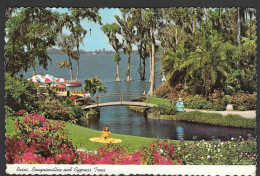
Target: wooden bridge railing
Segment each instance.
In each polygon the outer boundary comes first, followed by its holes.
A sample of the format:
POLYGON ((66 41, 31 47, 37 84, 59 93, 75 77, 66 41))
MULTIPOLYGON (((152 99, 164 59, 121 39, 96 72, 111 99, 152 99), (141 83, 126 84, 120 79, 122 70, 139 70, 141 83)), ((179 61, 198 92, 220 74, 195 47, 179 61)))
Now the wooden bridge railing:
POLYGON ((120 97, 119 100, 121 103, 121 105, 124 100, 124 97, 134 97, 141 96, 146 98, 146 105, 148 102, 148 97, 147 95, 143 96, 145 95, 138 93, 111 93, 107 94, 102 94, 94 96, 96 101, 97 106, 99 104, 101 104, 102 96, 103 98, 106 97, 118 97, 116 96, 120 97))

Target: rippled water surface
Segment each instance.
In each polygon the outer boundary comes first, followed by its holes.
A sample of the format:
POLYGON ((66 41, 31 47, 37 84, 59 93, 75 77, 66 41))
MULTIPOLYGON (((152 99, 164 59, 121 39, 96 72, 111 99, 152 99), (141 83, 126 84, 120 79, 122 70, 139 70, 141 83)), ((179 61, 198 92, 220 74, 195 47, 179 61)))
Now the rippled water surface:
MULTIPOLYGON (((105 124, 109 124, 111 133, 116 133, 147 137, 160 138, 180 139, 182 137, 187 140, 191 140, 193 136, 197 136, 197 139, 202 139, 209 140, 213 136, 220 139, 229 139, 232 137, 237 137, 242 136, 246 138, 248 133, 255 136, 255 129, 245 129, 208 125, 195 123, 181 122, 162 120, 156 120, 148 119, 142 115, 131 111, 125 106, 115 106, 113 107, 104 107, 100 108, 100 119, 94 120, 90 120, 86 126, 93 129, 102 130, 105 124)), ((138 93, 142 94, 144 91, 148 92, 150 84, 146 81, 140 81, 138 70, 139 59, 137 55, 132 56, 130 73, 134 81, 130 83, 124 81, 127 68, 127 55, 121 55, 122 59, 120 62, 120 75, 121 83, 115 83, 116 65, 112 60, 114 54, 98 54, 96 55, 81 55, 80 64, 79 81, 83 81, 88 78, 96 76, 104 82, 104 85, 107 89, 107 93, 123 93, 125 92, 138 93)), ((70 74, 68 69, 64 69, 62 70, 58 68, 58 62, 62 60, 67 59, 66 55, 49 55, 54 60, 49 64, 48 71, 41 68, 36 69, 36 74, 44 74, 48 73, 58 77, 70 78, 70 74)), ((160 77, 161 69, 158 61, 156 64, 156 88, 161 82, 161 75, 160 77)), ((101 101, 119 101, 119 97, 109 97, 101 101)), ((32 77, 32 70, 30 70, 24 74, 26 78, 32 77)), ((148 79, 149 69, 149 61, 147 58, 146 78, 148 79)), ((75 78, 76 68, 76 62, 73 61, 74 78, 75 78)), ((136 97, 125 97, 125 100, 129 100, 136 97)), ((80 87, 74 89, 79 91, 80 87)))

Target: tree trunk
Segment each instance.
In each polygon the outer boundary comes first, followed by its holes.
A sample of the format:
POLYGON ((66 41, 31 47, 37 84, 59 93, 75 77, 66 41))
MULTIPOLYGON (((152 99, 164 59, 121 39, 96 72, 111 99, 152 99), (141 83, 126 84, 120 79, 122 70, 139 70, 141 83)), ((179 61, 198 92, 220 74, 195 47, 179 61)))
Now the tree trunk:
POLYGON ((139 65, 138 69, 140 77, 140 80, 142 80, 142 68, 141 64, 142 56, 141 58, 142 54, 141 47, 143 46, 140 45, 139 49, 138 47, 139 57, 139 65))
POLYGON ((73 80, 73 71, 72 67, 71 58, 69 56, 69 61, 70 65, 69 68, 70 70, 71 80, 73 80))
POLYGON ((131 53, 129 43, 128 46, 128 64, 127 77, 125 81, 128 82, 132 82, 133 81, 130 75, 130 67, 131 53))
POLYGON ((176 44, 178 44, 178 33, 177 24, 175 24, 175 36, 176 44))
POLYGON ((152 47, 152 63, 151 78, 151 82, 150 89, 148 93, 149 96, 153 96, 154 95, 155 83, 155 45, 154 34, 152 26, 150 30, 151 31, 152 47))
POLYGON ((79 70, 79 59, 80 55, 79 48, 79 41, 77 41, 77 57, 76 55, 77 59, 76 57, 77 63, 77 68, 76 81, 78 80, 79 70))
POLYGON ((79 70, 79 59, 78 57, 77 64, 77 68, 76 81, 78 80, 79 70))
POLYGON ((193 20, 192 25, 192 33, 194 36, 195 32, 195 20, 193 20))
POLYGON ((241 32, 240 21, 240 12, 239 14, 240 8, 238 8, 237 11, 237 44, 239 47, 240 43, 240 36, 241 32))
POLYGON ((120 82, 119 73, 119 62, 117 62, 117 69, 116 78, 115 82, 120 82))
POLYGON ((145 66, 146 62, 145 64, 145 58, 141 58, 143 59, 143 67, 142 80, 145 80, 145 66))
POLYGON ((35 73, 35 66, 33 66, 33 75, 37 75, 35 73))
POLYGON ((150 67, 149 68, 150 72, 149 75, 150 73, 149 77, 149 81, 147 82, 151 83, 152 75, 151 76, 152 72, 152 56, 150 55, 152 55, 150 51, 149 53, 149 65, 150 67))

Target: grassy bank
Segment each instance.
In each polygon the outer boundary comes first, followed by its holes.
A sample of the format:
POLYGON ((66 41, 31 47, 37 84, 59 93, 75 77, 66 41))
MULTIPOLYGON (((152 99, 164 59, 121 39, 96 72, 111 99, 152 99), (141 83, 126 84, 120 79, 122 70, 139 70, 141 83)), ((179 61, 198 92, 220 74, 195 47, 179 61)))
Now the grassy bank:
POLYGON ((171 105, 171 102, 167 99, 160 98, 156 97, 148 97, 148 103, 154 104, 158 105, 163 104, 171 105))
MULTIPOLYGON (((99 131, 90 129, 76 124, 72 124, 68 122, 65 122, 66 126, 70 133, 70 137, 74 145, 78 148, 83 149, 96 150, 102 146, 107 144, 102 144, 89 141, 89 138, 95 137, 99 137, 102 133, 99 131)), ((112 138, 118 138, 122 140, 122 144, 121 142, 120 145, 127 146, 131 147, 129 148, 137 149, 142 146, 147 146, 154 140, 153 138, 149 138, 134 136, 129 135, 117 134, 112 132, 111 135, 112 138)), ((15 128, 14 124, 17 120, 13 118, 8 118, 6 121, 6 135, 13 135, 14 133, 15 128)), ((19 119, 23 119, 23 117, 18 117, 19 119)))
POLYGON ((194 112, 177 113, 175 116, 175 118, 176 120, 193 122, 200 123, 210 124, 217 125, 234 127, 249 128, 256 128, 256 121, 255 119, 251 119, 245 118, 241 116, 237 115, 231 115, 231 114, 224 116, 218 113, 208 113, 196 111, 192 111, 194 112))

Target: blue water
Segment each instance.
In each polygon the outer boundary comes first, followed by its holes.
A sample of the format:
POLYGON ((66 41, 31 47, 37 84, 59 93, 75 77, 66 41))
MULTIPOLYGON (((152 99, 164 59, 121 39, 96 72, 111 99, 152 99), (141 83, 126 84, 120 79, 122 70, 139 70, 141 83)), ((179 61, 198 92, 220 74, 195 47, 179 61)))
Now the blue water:
MULTIPOLYGON (((103 130, 104 125, 108 124, 112 133, 116 133, 147 137, 160 138, 180 139, 182 137, 187 140, 191 140, 193 136, 197 136, 197 139, 202 139, 209 140, 212 136, 224 140, 241 136, 247 139, 247 134, 255 135, 255 131, 252 129, 245 129, 208 125, 195 123, 181 122, 162 120, 156 120, 148 119, 142 115, 131 111, 125 106, 116 106, 112 107, 104 107, 100 108, 100 119, 90 120, 86 126, 92 129, 99 130, 103 130)), ((87 79, 96 76, 105 83, 103 84, 107 89, 107 93, 123 93, 128 92, 141 94, 145 91, 148 92, 150 85, 148 82, 149 76, 149 59, 146 60, 146 81, 140 81, 138 69, 139 59, 138 55, 133 55, 131 61, 131 67, 130 71, 133 82, 125 82, 125 73, 127 69, 127 55, 121 55, 122 60, 120 61, 119 68, 119 73, 121 81, 120 83, 115 83, 116 65, 112 60, 114 54, 99 54, 95 55, 80 55, 80 64, 79 81, 83 82, 87 79)), ((67 55, 49 55, 52 59, 52 63, 49 63, 48 70, 44 70, 43 68, 36 68, 36 74, 51 74, 56 77, 62 77, 70 79, 69 69, 64 69, 62 70, 58 68, 58 62, 62 60, 67 59, 67 55)), ((156 77, 155 81, 156 87, 161 84, 161 78, 160 74, 161 72, 160 63, 156 62, 156 77)), ((108 98, 102 98, 102 101, 119 101, 119 97, 110 97, 108 98)), ((28 78, 32 76, 32 69, 30 69, 23 75, 28 78)), ((76 75, 76 62, 72 61, 74 73, 74 80, 76 75)), ((136 97, 125 97, 124 100, 130 100, 136 97)), ((80 90, 82 87, 71 88, 75 90, 80 90)))

